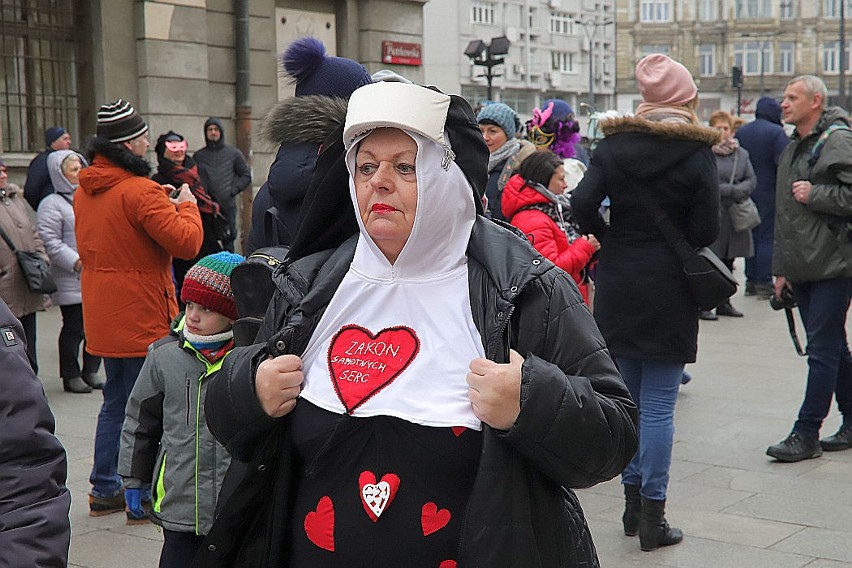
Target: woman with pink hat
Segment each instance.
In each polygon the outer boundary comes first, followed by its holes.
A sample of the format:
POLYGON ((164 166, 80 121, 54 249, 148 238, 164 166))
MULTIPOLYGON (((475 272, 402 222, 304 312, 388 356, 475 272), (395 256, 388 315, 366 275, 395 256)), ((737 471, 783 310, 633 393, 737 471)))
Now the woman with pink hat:
POLYGON ((683 532, 668 525, 664 515, 674 432, 673 414, 685 364, 696 360, 699 309, 684 275, 683 266, 661 228, 667 226, 694 247, 711 245, 719 233, 719 191, 715 160, 711 147, 721 139, 717 131, 700 125, 695 113, 698 103, 697 88, 688 69, 661 53, 644 57, 635 67, 636 84, 643 99, 634 116, 608 119, 601 123, 605 138, 599 143, 584 178, 572 194, 573 212, 582 232, 595 234, 602 242, 596 276, 595 317, 640 412, 640 450, 621 475, 627 504, 623 518, 625 535, 639 535, 642 551, 681 542, 683 532), (611 203, 609 225, 599 214, 600 203, 608 197, 611 203))

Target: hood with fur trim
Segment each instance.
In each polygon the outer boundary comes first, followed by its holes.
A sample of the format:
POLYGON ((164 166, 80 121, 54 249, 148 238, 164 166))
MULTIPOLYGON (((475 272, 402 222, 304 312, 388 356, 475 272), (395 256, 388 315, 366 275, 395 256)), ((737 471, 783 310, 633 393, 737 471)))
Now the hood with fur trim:
POLYGON ((721 135, 717 130, 707 127, 683 123, 650 121, 643 118, 631 116, 608 119, 601 123, 601 129, 607 139, 611 139, 608 145, 625 170, 631 172, 641 179, 653 178, 666 172, 689 157, 699 148, 703 146, 709 147, 721 142, 721 135), (658 143, 648 143, 649 138, 658 143), (665 150, 661 152, 661 142, 665 150))
POLYGON ((133 175, 147 177, 151 176, 152 166, 144 157, 137 156, 124 147, 122 144, 109 142, 107 139, 99 136, 93 136, 88 143, 85 152, 85 159, 89 164, 93 164, 95 156, 101 156, 113 164, 133 175))
POLYGON ((345 122, 348 102, 344 98, 316 95, 307 96, 293 97, 279 102, 270 109, 265 116, 259 129, 259 138, 276 147, 286 142, 322 144, 332 132, 345 122))

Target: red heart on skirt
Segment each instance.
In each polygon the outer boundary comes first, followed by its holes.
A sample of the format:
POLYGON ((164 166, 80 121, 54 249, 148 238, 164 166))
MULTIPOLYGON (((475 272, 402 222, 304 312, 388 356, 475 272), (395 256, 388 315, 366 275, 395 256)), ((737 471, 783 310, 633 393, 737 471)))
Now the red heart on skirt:
POLYGON ((332 338, 328 353, 328 365, 333 385, 338 397, 349 414, 386 387, 409 366, 419 351, 420 344, 417 336, 412 329, 402 326, 386 328, 375 334, 363 327, 353 324, 342 327, 332 338))
POLYGON ((457 562, 453 560, 445 560, 440 563, 439 568, 457 568, 457 562))
POLYGON ((307 536, 311 542, 320 548, 333 552, 335 550, 334 537, 334 515, 333 504, 331 500, 328 496, 324 496, 319 500, 316 511, 312 511, 307 514, 304 520, 304 526, 307 536))
POLYGON ((373 522, 377 522, 379 518, 395 498, 398 489, 400 484, 400 480, 398 476, 392 473, 385 474, 377 484, 375 474, 370 471, 363 471, 359 477, 359 492, 364 509, 373 522))
POLYGON ((467 429, 466 427, 460 426, 453 426, 455 427, 451 427, 451 429, 455 436, 458 437, 462 435, 467 429))
POLYGON ((442 509, 438 510, 437 505, 433 502, 428 502, 422 506, 421 520, 422 530, 425 537, 445 527, 449 522, 451 518, 450 512, 446 509, 442 509))

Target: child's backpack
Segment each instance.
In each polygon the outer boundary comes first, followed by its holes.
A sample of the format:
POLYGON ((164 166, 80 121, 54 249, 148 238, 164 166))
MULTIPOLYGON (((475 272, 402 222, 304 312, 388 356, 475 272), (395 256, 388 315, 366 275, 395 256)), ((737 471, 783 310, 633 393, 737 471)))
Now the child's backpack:
POLYGON ((274 271, 282 264, 289 251, 288 247, 277 246, 260 248, 247 257, 245 261, 234 268, 231 277, 231 285, 239 317, 233 325, 234 340, 236 346, 242 346, 251 345, 255 339, 275 289, 273 278, 274 271))

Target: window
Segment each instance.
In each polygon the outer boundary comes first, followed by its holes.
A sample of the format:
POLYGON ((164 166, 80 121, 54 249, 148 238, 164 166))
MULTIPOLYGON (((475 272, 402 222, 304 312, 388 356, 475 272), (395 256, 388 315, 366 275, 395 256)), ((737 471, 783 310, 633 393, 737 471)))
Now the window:
MULTIPOLYGON (((824 73, 839 73, 840 67, 840 61, 839 42, 825 42, 822 47, 822 69, 824 73)), ((844 54, 844 58, 845 68, 847 72, 850 70, 850 63, 849 59, 850 49, 850 42, 846 42, 846 46, 844 54)))
POLYGON ((48 3, 24 2, 0 2, 0 68, 5 79, 0 79, 0 131, 2 135, 1 150, 7 152, 25 152, 42 150, 44 142, 43 133, 45 128, 54 125, 61 125, 73 133, 80 134, 76 68, 79 23, 75 18, 73 0, 54 0, 48 3))
POLYGON ((671 0, 641 0, 640 9, 640 22, 667 22, 671 21, 671 0))
POLYGON ((744 75, 758 75, 772 72, 772 44, 767 41, 761 41, 757 42, 742 42, 734 44, 734 65, 742 68, 744 75), (763 60, 761 66, 761 54, 763 60))
POLYGON ((474 2, 471 7, 471 23, 490 24, 494 24, 494 5, 489 2, 483 2, 474 2))
POLYGON ((715 53, 715 44, 701 44, 699 47, 699 76, 712 76, 716 74, 715 53))
POLYGON ((718 0, 698 0, 699 2, 698 11, 699 21, 716 21, 718 17, 717 9, 718 5, 718 0))
POLYGON ((531 7, 528 13, 528 22, 529 28, 533 29, 538 28, 538 23, 537 13, 536 9, 531 7))
POLYGON ((648 44, 641 46, 641 55, 640 59, 646 56, 651 54, 658 53, 666 55, 671 55, 670 50, 670 46, 666 44, 648 44))
POLYGON ((785 20, 790 20, 795 18, 795 13, 794 0, 782 0, 779 5, 780 11, 780 19, 785 20))
POLYGON ((565 73, 575 73, 575 59, 573 53, 563 52, 551 52, 551 69, 565 73))
POLYGON ((520 114, 530 114, 533 107, 533 93, 528 91, 507 89, 507 90, 501 92, 501 101, 509 106, 520 114))
POLYGON ((736 17, 745 19, 754 18, 772 18, 772 0, 736 0, 736 17))
MULTIPOLYGON (((841 7, 841 0, 823 0, 823 16, 826 18, 830 18, 835 19, 840 17, 841 7)), ((850 0, 846 0, 844 17, 849 17, 852 9, 852 3, 850 0)))
POLYGON ((554 12, 550 14, 550 32, 554 34, 567 35, 574 35, 574 22, 572 18, 569 14, 560 12, 554 12))
POLYGON ((779 61, 778 72, 782 74, 794 74, 795 64, 795 46, 793 42, 781 42, 779 45, 779 61))
POLYGON ((474 110, 477 110, 482 104, 488 100, 487 95, 487 88, 477 85, 467 85, 461 84, 461 96, 466 99, 474 110))

